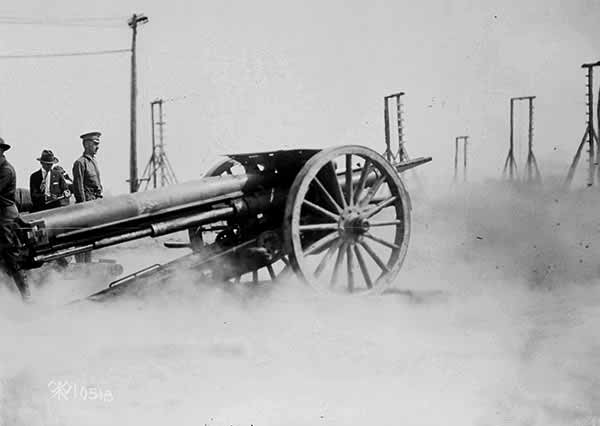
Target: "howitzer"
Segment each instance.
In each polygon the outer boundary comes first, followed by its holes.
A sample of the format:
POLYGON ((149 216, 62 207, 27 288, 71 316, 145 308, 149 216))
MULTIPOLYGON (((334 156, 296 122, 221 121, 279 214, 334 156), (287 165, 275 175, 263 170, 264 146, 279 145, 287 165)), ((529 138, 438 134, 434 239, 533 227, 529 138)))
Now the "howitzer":
POLYGON ((255 282, 263 278, 275 279, 282 272, 292 270, 303 280, 320 290, 337 292, 368 293, 382 291, 397 274, 405 257, 410 233, 410 199, 398 173, 427 162, 432 158, 421 158, 393 165, 376 152, 362 146, 344 146, 322 150, 293 150, 231 155, 209 170, 204 178, 151 191, 122 195, 24 215, 18 219, 15 230, 19 244, 15 251, 23 268, 34 268, 52 260, 141 238, 159 236, 183 230, 188 230, 191 254, 163 265, 157 265, 120 280, 94 297, 99 298, 120 292, 132 285, 152 278, 163 279, 183 267, 197 271, 205 278, 236 282, 249 275, 255 282))

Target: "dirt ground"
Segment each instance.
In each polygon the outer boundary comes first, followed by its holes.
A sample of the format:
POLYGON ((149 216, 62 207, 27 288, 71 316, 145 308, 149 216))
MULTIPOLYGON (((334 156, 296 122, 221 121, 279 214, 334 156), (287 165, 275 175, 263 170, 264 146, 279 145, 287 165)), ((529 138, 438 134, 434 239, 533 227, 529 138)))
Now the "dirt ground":
MULTIPOLYGON (((15 296, 4 291, 0 298, 0 425, 236 425, 506 425, 583 426, 600 425, 600 344, 597 329, 600 318, 599 266, 600 242, 599 194, 589 191, 559 192, 510 187, 491 182, 461 189, 413 192, 413 229, 407 260, 391 291, 379 297, 321 297, 294 280, 254 289, 196 284, 184 271, 166 289, 140 299, 124 298, 108 304, 80 304, 63 307, 63 303, 88 293, 99 285, 90 278, 72 282, 55 275, 35 294, 37 303, 21 307, 15 296)), ((182 254, 162 248, 156 240, 108 250, 98 255, 116 258, 128 271, 182 254)))

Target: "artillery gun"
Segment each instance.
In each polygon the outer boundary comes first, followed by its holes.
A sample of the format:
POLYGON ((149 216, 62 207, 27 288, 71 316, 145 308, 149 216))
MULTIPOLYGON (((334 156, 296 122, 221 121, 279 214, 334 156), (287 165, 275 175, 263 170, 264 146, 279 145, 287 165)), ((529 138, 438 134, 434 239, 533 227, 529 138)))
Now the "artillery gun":
POLYGON ((381 292, 387 287, 400 270, 407 251, 410 232, 410 199, 399 173, 430 161, 428 157, 393 164, 369 148, 351 145, 320 150, 302 149, 228 155, 201 179, 150 191, 117 196, 19 216, 15 230, 19 243, 14 252, 23 268, 30 269, 60 258, 147 237, 156 237, 184 230, 188 231, 190 253, 166 264, 156 264, 111 283, 108 288, 89 297, 98 300, 166 280, 182 269, 191 270, 203 279, 234 282, 250 277, 252 282, 277 279, 281 274, 291 271, 318 291, 360 294, 381 292))

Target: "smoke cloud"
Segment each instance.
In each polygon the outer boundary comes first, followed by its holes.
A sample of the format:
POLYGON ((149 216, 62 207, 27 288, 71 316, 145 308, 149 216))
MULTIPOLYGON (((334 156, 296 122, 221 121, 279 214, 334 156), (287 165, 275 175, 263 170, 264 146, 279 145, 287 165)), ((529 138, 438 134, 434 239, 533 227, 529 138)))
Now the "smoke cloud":
MULTIPOLYGON (((36 292, 37 304, 23 306, 5 290, 0 297, 0 425, 104 425, 108 424, 305 425, 400 425, 592 425, 600 423, 599 345, 596 326, 600 318, 597 262, 599 251, 598 195, 591 191, 560 192, 541 188, 512 187, 492 181, 471 186, 413 188, 413 231, 407 260, 391 291, 383 296, 356 298, 318 296, 295 280, 257 287, 202 284, 186 271, 157 291, 150 290, 142 297, 125 297, 106 303, 83 303, 64 306, 62 302, 88 294, 97 283, 86 280, 71 282, 57 274, 36 292)), ((102 256, 117 258, 129 270, 174 256, 154 240, 105 251, 102 256)))

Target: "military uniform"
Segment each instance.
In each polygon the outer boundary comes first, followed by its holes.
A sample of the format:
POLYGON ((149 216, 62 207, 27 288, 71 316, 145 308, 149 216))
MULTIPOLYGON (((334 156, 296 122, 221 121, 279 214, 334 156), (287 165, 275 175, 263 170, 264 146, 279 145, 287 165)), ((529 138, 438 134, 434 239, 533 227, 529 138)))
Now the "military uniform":
MULTIPOLYGON (((76 199, 76 203, 80 203, 97 199, 102 198, 102 186, 100 178, 100 174, 98 165, 93 155, 85 152, 84 154, 74 162, 73 169, 73 193, 76 199)), ((86 141, 92 141, 96 147, 99 145, 100 132, 90 132, 80 136, 84 143, 84 147, 86 141)), ((91 261, 91 252, 85 252, 75 256, 77 262, 84 263, 91 261)))
POLYGON ((15 203, 16 181, 16 174, 14 168, 6 159, 3 152, 9 149, 10 145, 4 143, 0 137, 0 148, 2 152, 0 155, 0 254, 3 265, 6 271, 13 279, 23 299, 28 300, 30 296, 29 288, 25 274, 20 269, 13 252, 17 242, 14 233, 13 225, 15 220, 19 214, 15 203))
POLYGON ((102 187, 100 179, 100 174, 97 162, 94 157, 85 154, 76 160, 73 166, 73 191, 77 203, 94 200, 102 197, 102 187))

